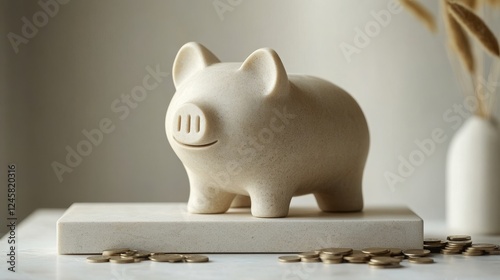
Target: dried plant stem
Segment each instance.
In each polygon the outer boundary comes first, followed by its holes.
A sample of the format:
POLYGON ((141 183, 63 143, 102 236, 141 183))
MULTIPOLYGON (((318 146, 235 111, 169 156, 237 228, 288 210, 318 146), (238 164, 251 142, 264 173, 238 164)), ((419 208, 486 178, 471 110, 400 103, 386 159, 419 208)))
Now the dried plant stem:
MULTIPOLYGON (((456 51, 460 59, 469 72, 473 74, 475 71, 474 59, 472 51, 470 42, 461 26, 458 23, 450 14, 446 8, 443 10, 445 19, 445 24, 452 48, 456 51)), ((446 3, 443 5, 447 5, 446 3)))
POLYGON ((431 32, 435 33, 437 29, 435 21, 433 15, 429 12, 430 11, 416 1, 414 0, 400 0, 403 6, 405 7, 411 12, 420 20, 426 24, 428 28, 431 32))
POLYGON ((489 111, 492 112, 494 111, 494 107, 496 103, 498 93, 499 94, 500 94, 499 90, 500 86, 500 60, 496 60, 491 64, 489 74, 487 81, 487 85, 489 92, 490 96, 489 101, 489 111))

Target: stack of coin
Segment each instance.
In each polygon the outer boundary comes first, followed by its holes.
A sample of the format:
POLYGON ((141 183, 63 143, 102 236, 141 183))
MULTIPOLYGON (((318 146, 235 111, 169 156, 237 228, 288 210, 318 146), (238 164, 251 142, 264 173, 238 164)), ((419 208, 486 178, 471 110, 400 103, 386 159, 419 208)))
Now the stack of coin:
POLYGON ((494 251, 498 249, 498 246, 494 244, 478 243, 480 244, 473 244, 465 250, 465 251, 461 253, 466 256, 478 256, 486 254, 490 254, 491 251, 494 251))
POLYGON ((370 261, 370 255, 363 253, 354 253, 350 255, 348 255, 343 257, 343 259, 350 263, 368 263, 366 262, 370 261))
POLYGON ((408 249, 403 251, 403 254, 409 258, 417 258, 424 257, 430 254, 431 253, 430 250, 424 249, 408 249))
POLYGON ((352 248, 327 248, 318 250, 320 253, 320 258, 323 263, 334 264, 342 263, 344 259, 344 256, 350 255, 354 252, 352 248))
POLYGON ((158 252, 154 252, 154 253, 142 250, 136 250, 125 248, 119 248, 115 249, 107 249, 103 251, 101 256, 91 256, 87 258, 87 261, 91 263, 100 263, 104 262, 121 263, 130 263, 139 262, 147 260, 151 260, 157 262, 182 262, 193 263, 208 262, 209 260, 208 256, 198 255, 192 255, 170 254, 158 252))
POLYGON ((391 250, 387 248, 373 247, 369 247, 371 248, 366 248, 361 250, 363 253, 368 254, 368 255, 373 257, 384 256, 391 256, 391 250))
POLYGON ((370 267, 377 268, 397 268, 401 267, 400 263, 401 261, 400 259, 384 256, 385 257, 377 256, 376 257, 372 257, 369 262, 370 267))
POLYGON ((317 252, 313 251, 308 251, 310 252, 304 252, 297 255, 301 258, 302 263, 303 262, 319 262, 320 260, 319 254, 317 252))
POLYGON ((446 246, 447 242, 439 239, 433 238, 425 238, 424 241, 423 248, 431 251, 431 253, 438 253, 446 246))
POLYGON ((418 257, 414 258, 410 258, 407 260, 411 263, 420 264, 427 264, 434 263, 434 260, 432 258, 426 257, 418 257))
POLYGON ((452 254, 460 254, 473 244, 472 243, 471 236, 467 235, 451 235, 447 237, 448 242, 444 249, 443 248, 440 253, 449 255, 452 254))

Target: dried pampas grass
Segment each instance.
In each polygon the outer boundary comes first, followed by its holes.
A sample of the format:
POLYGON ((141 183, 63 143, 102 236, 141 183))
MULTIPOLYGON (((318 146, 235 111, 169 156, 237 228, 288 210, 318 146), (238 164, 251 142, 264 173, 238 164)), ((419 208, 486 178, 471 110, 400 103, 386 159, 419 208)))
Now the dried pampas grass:
POLYGON ((405 8, 406 8, 411 12, 420 20, 425 23, 429 30, 434 33, 437 30, 435 20, 432 14, 425 7, 421 5, 417 2, 412 0, 401 0, 401 2, 405 8))
POLYGON ((475 64, 471 46, 470 42, 461 26, 459 24, 450 14, 446 12, 445 15, 445 24, 449 35, 450 45, 457 53, 460 59, 464 65, 470 73, 475 73, 475 64))
POLYGON ((464 28, 472 35, 476 37, 480 41, 484 47, 494 55, 499 57, 500 53, 498 42, 494 34, 483 21, 482 19, 475 14, 469 9, 461 5, 462 4, 448 2, 448 11, 460 24, 464 28))
MULTIPOLYGON (((496 59, 490 62, 490 75, 488 79, 488 86, 490 83, 490 78, 497 79, 500 74, 500 61, 496 58, 500 57, 499 43, 495 35, 481 18, 475 14, 474 10, 484 13, 485 5, 495 6, 500 7, 500 0, 442 0, 441 10, 444 19, 450 47, 448 53, 451 63, 463 90, 467 93, 473 93, 478 103, 478 106, 475 114, 483 118, 487 119, 491 117, 492 104, 495 98, 495 93, 499 87, 484 89, 484 60, 485 52, 474 52, 472 43, 470 39, 474 39, 490 54, 496 59), (456 56, 464 67, 463 69, 457 62, 456 56), (492 97, 487 99, 485 90, 488 90, 488 94, 492 97), (492 70, 494 65, 496 71, 492 70)), ((408 0, 400 0, 403 6, 413 13, 433 31, 436 25, 432 16, 427 10, 416 1, 408 0)), ((485 11, 491 11, 491 9, 485 11)))

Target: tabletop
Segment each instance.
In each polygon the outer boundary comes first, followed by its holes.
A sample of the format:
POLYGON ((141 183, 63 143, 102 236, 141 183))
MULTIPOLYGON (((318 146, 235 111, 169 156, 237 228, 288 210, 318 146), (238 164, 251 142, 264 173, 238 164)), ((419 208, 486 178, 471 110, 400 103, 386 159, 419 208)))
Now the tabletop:
MULTIPOLYGON (((0 252, 3 257, 0 267, 0 279, 109 279, 116 280, 165 278, 170 279, 288 279, 292 280, 345 278, 352 279, 500 279, 500 255, 470 257, 459 255, 449 255, 433 254, 434 264, 415 264, 404 261, 401 268, 391 269, 375 269, 366 264, 278 263, 278 254, 207 254, 211 261, 207 263, 158 263, 150 261, 128 264, 104 263, 88 263, 85 255, 58 255, 56 245, 56 221, 64 213, 64 209, 39 209, 24 220, 16 230, 16 240, 17 250, 15 260, 15 272, 9 271, 10 246, 8 243, 10 234, 5 235, 0 241, 0 252)), ((435 237, 444 239, 448 234, 442 221, 424 221, 425 237, 435 237)), ((473 241, 500 244, 500 236, 473 236, 473 241)))

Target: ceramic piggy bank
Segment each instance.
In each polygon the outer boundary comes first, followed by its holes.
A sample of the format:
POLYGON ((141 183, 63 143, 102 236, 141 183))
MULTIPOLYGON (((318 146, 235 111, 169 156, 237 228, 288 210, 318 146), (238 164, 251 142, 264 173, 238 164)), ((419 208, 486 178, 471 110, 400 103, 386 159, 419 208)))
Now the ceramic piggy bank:
POLYGON ((185 167, 190 183, 188 211, 192 213, 225 213, 234 201, 239 206, 251 206, 252 215, 258 217, 286 217, 292 197, 313 193, 321 210, 331 212, 359 211, 363 209, 362 186, 362 177, 369 147, 369 133, 364 115, 357 103, 348 93, 330 82, 314 77, 302 75, 288 75, 277 53, 270 49, 260 49, 254 52, 242 63, 221 63, 218 58, 203 46, 197 43, 187 43, 178 52, 173 67, 173 78, 176 91, 166 113, 166 132, 169 143, 185 167))

